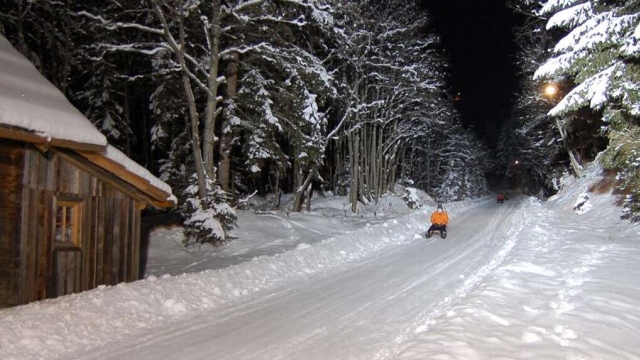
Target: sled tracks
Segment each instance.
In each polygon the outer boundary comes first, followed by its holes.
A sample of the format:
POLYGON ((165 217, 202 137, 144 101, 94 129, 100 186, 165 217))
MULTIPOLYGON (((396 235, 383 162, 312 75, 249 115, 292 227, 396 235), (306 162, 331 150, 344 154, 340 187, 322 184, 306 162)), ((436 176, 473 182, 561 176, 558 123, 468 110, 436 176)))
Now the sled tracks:
POLYGON ((376 359, 422 359, 419 352, 420 334, 428 331, 438 318, 446 314, 462 299, 472 292, 482 281, 488 275, 502 264, 518 241, 519 234, 531 225, 532 220, 524 210, 526 199, 515 204, 515 208, 501 206, 499 213, 494 216, 488 226, 482 231, 473 237, 473 239, 482 239, 468 249, 465 253, 474 252, 480 247, 497 242, 503 242, 498 251, 489 261, 474 272, 465 276, 464 282, 451 293, 434 306, 420 313, 409 329, 404 334, 397 337, 393 341, 398 345, 388 348, 389 352, 377 354, 376 359), (416 346, 417 352, 408 350, 416 346))

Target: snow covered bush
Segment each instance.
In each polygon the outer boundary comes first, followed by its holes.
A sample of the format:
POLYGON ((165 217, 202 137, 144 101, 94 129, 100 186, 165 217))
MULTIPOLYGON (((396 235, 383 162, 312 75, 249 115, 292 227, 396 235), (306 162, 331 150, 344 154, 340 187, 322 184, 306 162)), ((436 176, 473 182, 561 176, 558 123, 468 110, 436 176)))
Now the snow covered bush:
POLYGON ((590 198, 588 194, 584 193, 583 193, 578 196, 578 197, 575 202, 573 207, 573 211, 577 214, 581 215, 589 211, 592 207, 592 203, 590 202, 590 198))
MULTIPOLYGON (((225 193, 217 184, 208 179, 208 195, 206 199, 202 200, 197 197, 198 191, 197 185, 191 185, 184 191, 188 197, 181 210, 185 219, 184 225, 185 229, 184 232, 185 236, 184 243, 187 246, 197 244, 209 243, 214 245, 222 243, 229 240, 228 232, 237 218, 234 209, 226 202, 225 193)), ((195 175, 193 181, 195 183, 195 175)))
POLYGON ((420 199, 417 193, 418 189, 410 187, 406 187, 403 194, 402 198, 407 206, 411 209, 418 209, 422 207, 422 205, 420 201, 420 199))
POLYGON ((571 174, 566 168, 554 168, 550 173, 547 178, 550 185, 555 192, 558 192, 572 183, 575 179, 571 174))

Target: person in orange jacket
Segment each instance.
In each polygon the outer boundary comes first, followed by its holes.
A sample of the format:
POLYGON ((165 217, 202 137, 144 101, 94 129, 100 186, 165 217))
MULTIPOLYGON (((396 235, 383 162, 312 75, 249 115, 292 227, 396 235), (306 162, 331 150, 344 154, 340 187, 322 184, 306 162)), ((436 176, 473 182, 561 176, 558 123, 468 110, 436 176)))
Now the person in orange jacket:
POLYGON ((443 238, 446 237, 446 226, 449 220, 448 215, 443 209, 442 205, 438 203, 436 212, 432 213, 431 218, 431 222, 432 224, 427 233, 427 237, 430 237, 434 231, 439 230, 443 238))

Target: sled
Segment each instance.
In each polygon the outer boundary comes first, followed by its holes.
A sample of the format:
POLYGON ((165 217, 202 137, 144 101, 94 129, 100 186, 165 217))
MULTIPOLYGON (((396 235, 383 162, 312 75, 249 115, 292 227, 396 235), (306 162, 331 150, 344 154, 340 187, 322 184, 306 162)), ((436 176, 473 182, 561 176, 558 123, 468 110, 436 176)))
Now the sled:
POLYGON ((430 238, 434 233, 439 233, 441 238, 444 239, 445 239, 447 235, 447 231, 445 230, 434 230, 430 231, 427 231, 426 235, 425 233, 426 238, 430 238))
POLYGON ((504 201, 504 197, 502 196, 498 196, 497 199, 497 203, 503 203, 504 201))

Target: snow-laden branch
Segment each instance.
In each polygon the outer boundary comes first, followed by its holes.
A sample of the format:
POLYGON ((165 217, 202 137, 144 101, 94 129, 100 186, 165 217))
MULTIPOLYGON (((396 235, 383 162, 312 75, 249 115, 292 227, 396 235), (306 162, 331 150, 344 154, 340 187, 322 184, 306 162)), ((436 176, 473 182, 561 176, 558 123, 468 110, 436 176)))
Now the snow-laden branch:
POLYGON ((114 51, 133 52, 148 55, 155 55, 161 52, 167 51, 171 51, 170 47, 167 46, 167 44, 159 44, 159 45, 149 49, 142 49, 137 47, 142 45, 138 44, 123 44, 119 45, 107 44, 99 44, 95 46, 108 51, 114 51))
POLYGON ((562 99, 558 105, 549 111, 549 115, 553 116, 560 115, 588 104, 592 109, 597 110, 601 108, 606 103, 613 74, 621 63, 614 63, 613 65, 588 79, 574 89, 562 99))
POLYGON ((590 1, 585 3, 577 5, 573 7, 563 10, 555 14, 551 17, 547 23, 546 28, 549 29, 556 27, 563 27, 572 28, 578 25, 583 23, 594 15, 593 9, 590 1))
POLYGON ((269 16, 263 16, 259 17, 253 18, 253 20, 258 21, 270 22, 279 23, 290 25, 293 25, 297 27, 302 27, 308 24, 304 16, 300 16, 296 19, 292 21, 290 20, 285 20, 279 17, 269 16))
POLYGON ((241 12, 246 9, 253 6, 259 5, 265 2, 263 1, 265 0, 251 0, 242 3, 238 5, 231 8, 231 11, 236 12, 241 12))
POLYGON ((250 51, 259 50, 268 50, 275 53, 278 51, 272 47, 268 42, 262 42, 254 45, 244 45, 237 47, 231 47, 224 50, 220 52, 220 57, 228 56, 234 53, 242 54, 246 53, 250 51))
MULTIPOLYGON (((162 34, 167 41, 173 51, 181 60, 179 62, 182 69, 186 76, 193 81, 210 96, 211 92, 207 86, 203 83, 188 69, 184 60, 181 59, 185 59, 191 62, 197 64, 197 61, 186 55, 186 49, 184 49, 178 43, 169 30, 169 26, 164 14, 157 1, 158 0, 151 0, 156 15, 163 25, 163 30, 162 34)), ((198 64, 197 68, 204 72, 204 71, 198 64)))
POLYGON ((159 35, 163 35, 164 33, 163 29, 159 29, 146 26, 137 23, 133 23, 113 22, 105 19, 101 16, 92 14, 86 11, 81 11, 76 14, 84 16, 89 18, 100 22, 109 30, 113 30, 127 28, 131 28, 139 30, 145 32, 159 35))

